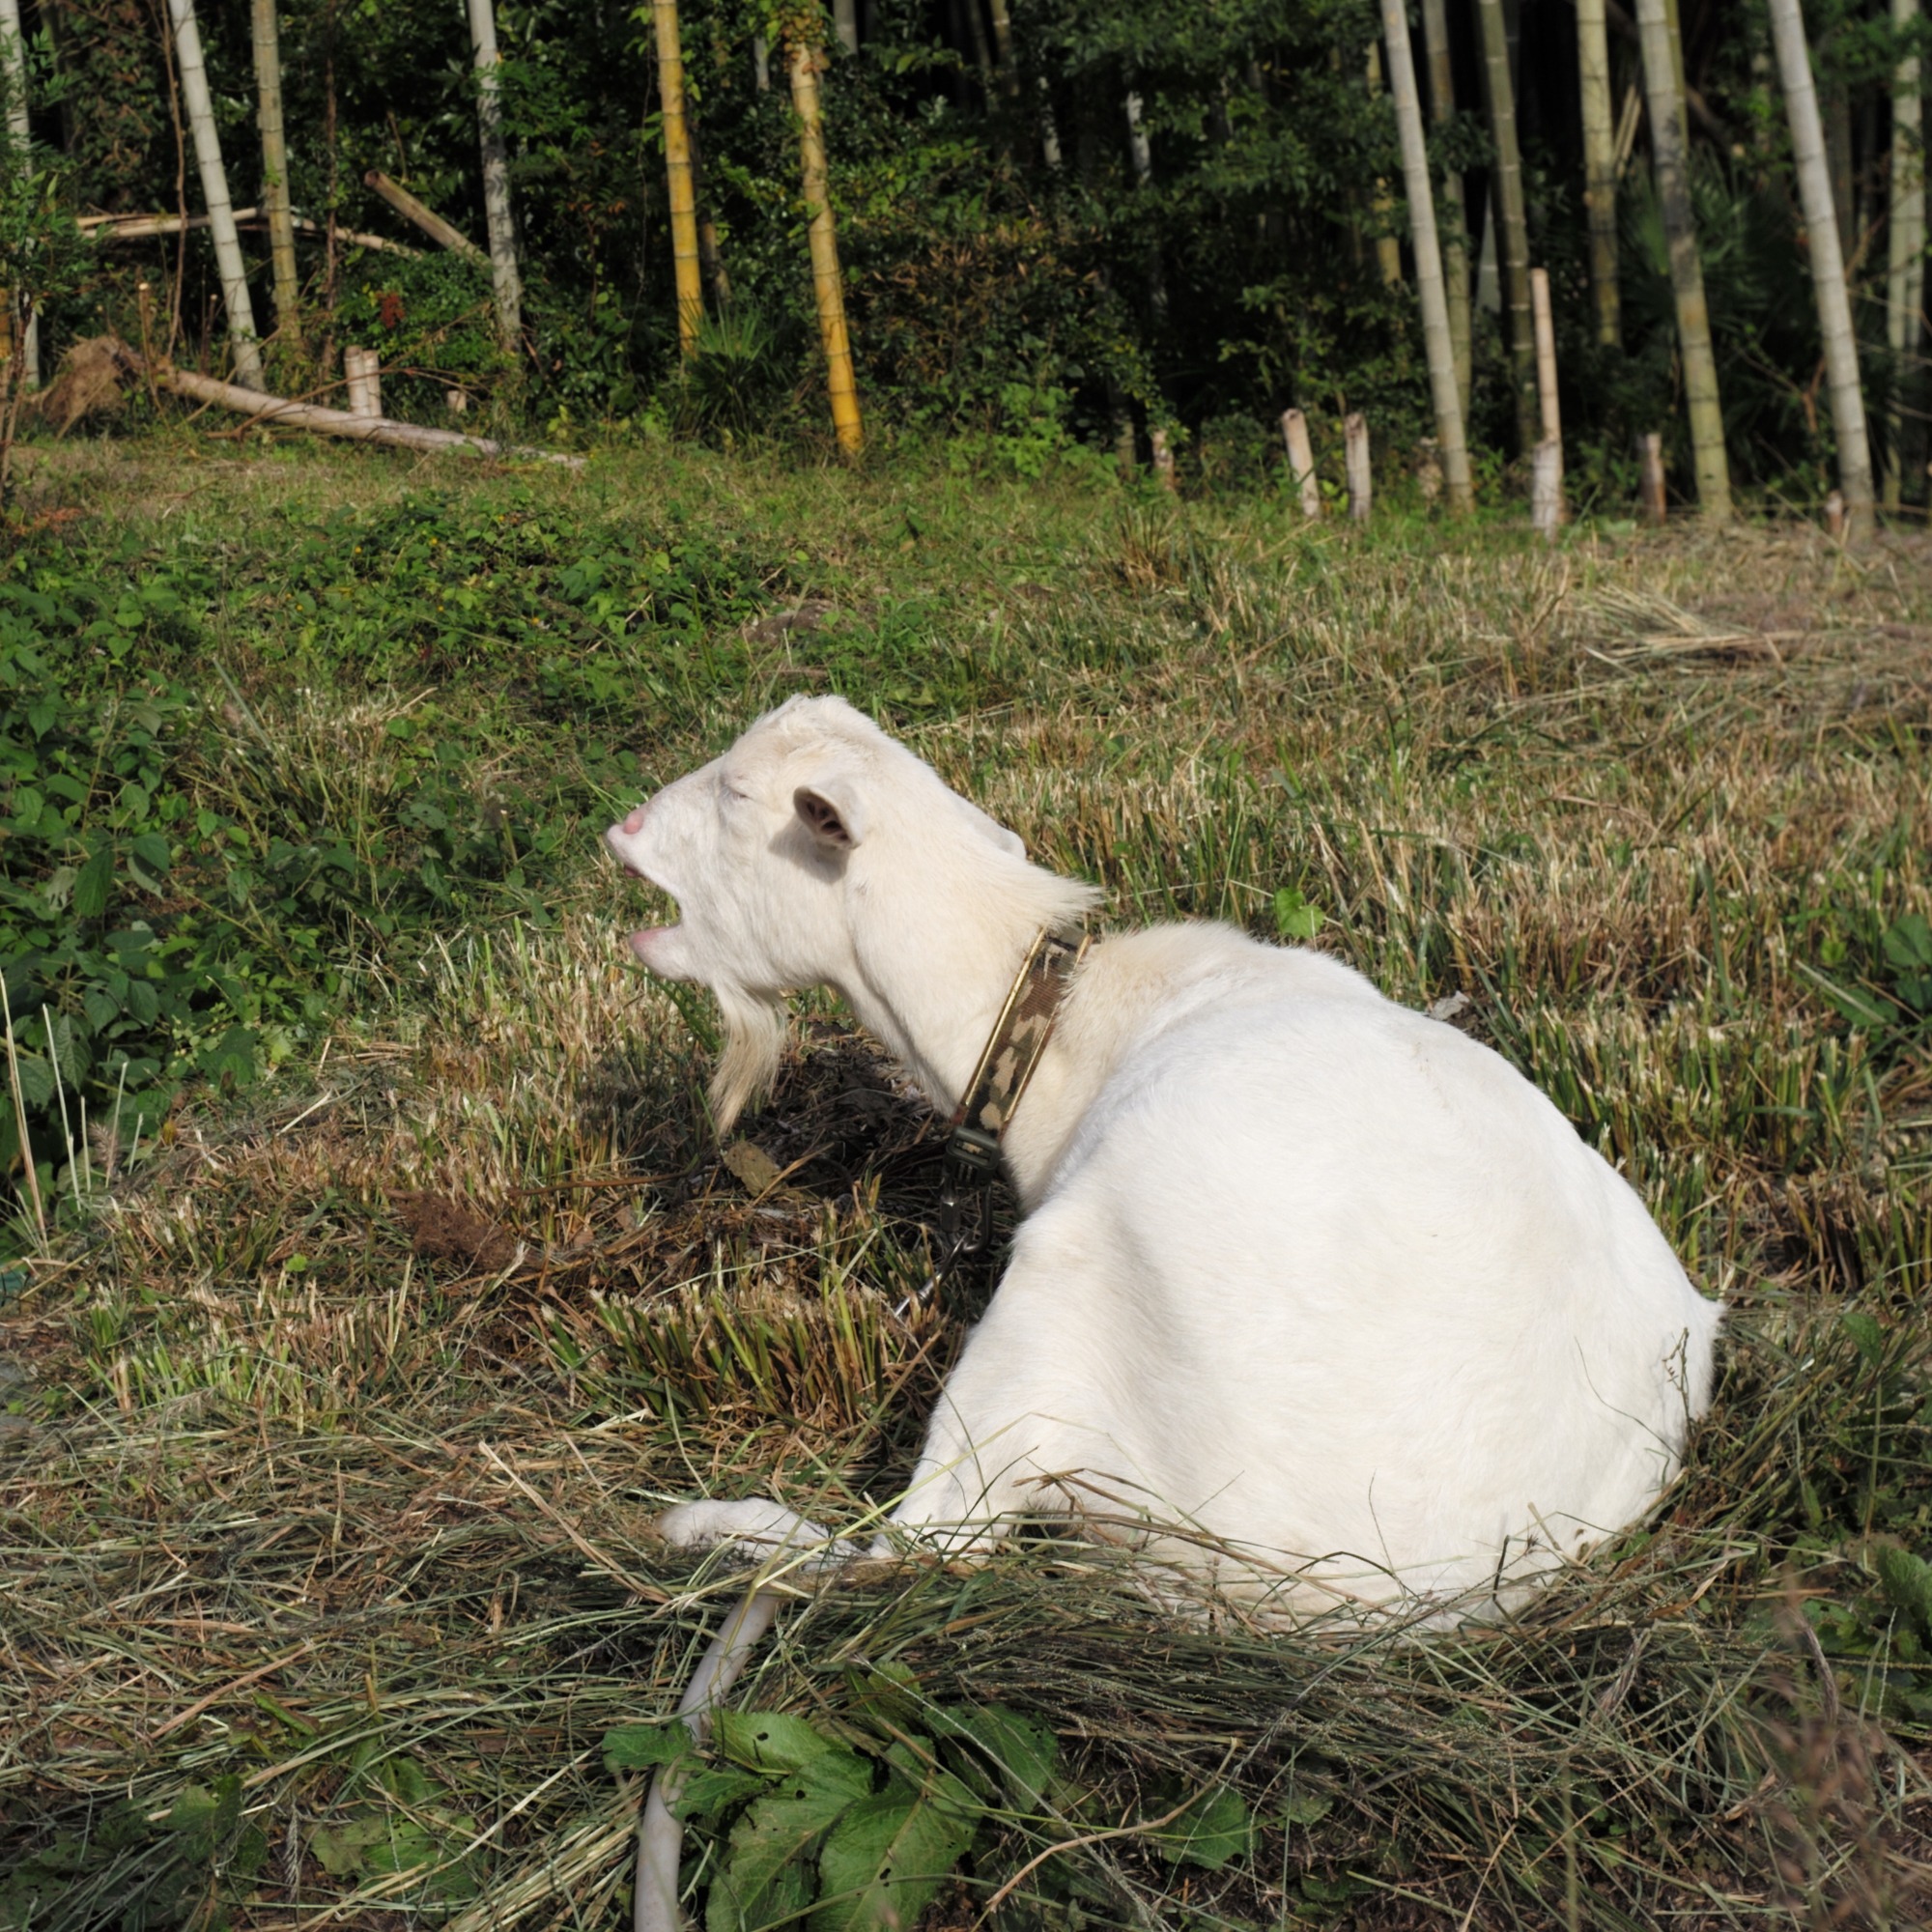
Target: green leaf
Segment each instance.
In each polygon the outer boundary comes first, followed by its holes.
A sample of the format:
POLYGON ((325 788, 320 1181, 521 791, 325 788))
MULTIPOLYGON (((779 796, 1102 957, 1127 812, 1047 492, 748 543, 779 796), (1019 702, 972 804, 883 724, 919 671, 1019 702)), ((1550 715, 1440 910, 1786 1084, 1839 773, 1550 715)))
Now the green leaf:
POLYGON ((1324 922, 1322 913, 1296 888, 1281 888, 1274 894, 1273 912, 1277 932, 1283 939, 1309 942, 1315 938, 1324 922))
POLYGON ((71 906, 75 917, 83 919, 99 918, 105 912, 111 896, 114 872, 114 857, 111 845, 103 841, 92 854, 76 875, 72 889, 71 906))
POLYGON ((622 1726, 608 1730, 602 1743, 605 1767, 611 1772, 647 1769, 668 1764, 695 1754, 696 1748, 688 1726, 680 1717, 662 1720, 622 1726))
POLYGON ((901 1786, 859 1801, 842 1817, 827 1840, 820 1861, 821 1896, 810 1918, 810 1932, 909 1932, 952 1873, 971 1841, 981 1810, 957 1779, 943 1771, 933 1773, 923 1789, 914 1793, 901 1786))
POLYGON ((995 1705, 979 1709, 961 1708, 936 1709, 926 1717, 937 1735, 967 1741, 991 1762, 1009 1804, 1018 1811, 1038 1811, 1058 1765, 1058 1741, 1052 1732, 1006 1707, 995 1705))
POLYGON ((1895 1015, 1861 991, 1842 986, 1804 961, 1798 961, 1793 963, 1797 971, 1818 987, 1845 1020, 1854 1027, 1887 1029, 1894 1023, 1895 1015))
POLYGON ((811 1896, 811 1888, 801 1861, 851 1805, 868 1796, 872 1767, 854 1752, 828 1747, 770 1794, 750 1806, 732 1829, 724 1864, 707 1899, 707 1932, 752 1932, 789 1913, 801 1912, 811 1896))
POLYGON ((1849 1310, 1840 1315, 1840 1324, 1868 1365, 1876 1369, 1883 1366, 1885 1354, 1885 1336, 1881 1325, 1870 1314, 1858 1310, 1849 1310))
POLYGON ((719 1748, 728 1758, 751 1769, 781 1776, 796 1771, 835 1747, 804 1719, 781 1714, 720 1711, 715 1721, 719 1748))
POLYGON ((1891 924, 1883 935, 1881 943, 1888 961, 1900 973, 1921 972, 1932 965, 1932 925, 1922 914, 1907 914, 1891 924))
POLYGON ((685 1777, 669 1806, 673 1815, 682 1822, 710 1822, 719 1819, 736 1804, 769 1789, 766 1778, 757 1774, 724 1768, 702 1767, 685 1777))
POLYGON ((321 1827, 314 1831, 309 1839, 309 1848, 327 1871, 335 1876, 351 1876, 362 1869, 366 1853, 386 1836, 386 1826, 384 1820, 365 1818, 334 1827, 321 1827))
POLYGON ((1887 1547, 1877 1551, 1876 1564, 1886 1596, 1895 1608, 1918 1624, 1920 1634, 1932 1637, 1932 1564, 1906 1549, 1887 1547))
POLYGON ((1147 1834, 1169 1863, 1188 1863, 1215 1871, 1249 1854, 1252 1843, 1252 1823, 1248 1807, 1238 1793, 1226 1785, 1213 1785, 1200 1792, 1182 1812, 1166 1825, 1147 1834))

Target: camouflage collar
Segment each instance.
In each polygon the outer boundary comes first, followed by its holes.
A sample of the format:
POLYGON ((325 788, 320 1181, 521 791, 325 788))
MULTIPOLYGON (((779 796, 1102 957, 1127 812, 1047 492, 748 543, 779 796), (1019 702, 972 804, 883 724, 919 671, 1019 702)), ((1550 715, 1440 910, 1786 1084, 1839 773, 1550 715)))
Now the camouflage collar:
POLYGON ((1049 1039, 1071 975, 1089 948, 1089 935, 1070 941, 1043 928, 1035 938, 1012 983, 962 1099, 952 1119, 948 1161, 990 1175, 997 1164, 1000 1139, 1013 1116, 1049 1039))

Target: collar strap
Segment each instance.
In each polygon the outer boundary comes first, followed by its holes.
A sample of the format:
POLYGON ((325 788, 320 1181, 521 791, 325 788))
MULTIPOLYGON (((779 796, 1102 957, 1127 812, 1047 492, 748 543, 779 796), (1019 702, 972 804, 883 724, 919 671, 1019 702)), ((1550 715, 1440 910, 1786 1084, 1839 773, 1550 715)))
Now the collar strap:
POLYGON ((1051 1036, 1071 974, 1092 943, 1084 933, 1076 943, 1043 928, 1035 938, 1008 994, 960 1105, 952 1117, 947 1151, 948 1161, 989 1177, 997 1165, 1001 1137, 1011 1120, 1051 1036))

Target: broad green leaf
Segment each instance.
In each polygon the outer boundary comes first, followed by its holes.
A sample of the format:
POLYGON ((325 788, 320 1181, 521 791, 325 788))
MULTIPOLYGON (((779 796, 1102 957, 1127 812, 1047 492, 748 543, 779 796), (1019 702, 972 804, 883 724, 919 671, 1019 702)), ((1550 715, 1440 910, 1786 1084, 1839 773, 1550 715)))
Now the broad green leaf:
POLYGON ((1169 1863, 1189 1863, 1215 1871, 1249 1853, 1252 1842, 1252 1825, 1247 1805, 1238 1793, 1226 1785, 1213 1785, 1201 1792, 1177 1818, 1148 1835, 1169 1863))
POLYGON ((1921 1634, 1932 1636, 1932 1564, 1908 1550, 1896 1548, 1883 1548, 1877 1553, 1876 1564, 1886 1596, 1895 1608, 1915 1621, 1921 1634))
POLYGON ((76 917, 83 919, 99 918, 105 912, 111 896, 114 872, 114 857, 111 845, 103 842, 91 856, 75 876, 72 890, 71 906, 76 917))
POLYGON ((868 1796, 872 1766, 853 1752, 828 1747, 766 1796, 750 1806, 732 1829, 723 1868, 713 1883, 707 1906, 707 1932, 750 1932, 808 1904, 812 1891, 801 1861, 850 1806, 868 1796))
POLYGON ((1273 912, 1277 932, 1284 939, 1310 942, 1317 936, 1323 923, 1323 914, 1296 888, 1281 888, 1274 894, 1273 912))
POLYGON ((769 1788, 766 1776, 753 1773, 724 1768, 704 1767, 691 1773, 683 1780, 669 1805, 672 1814, 682 1822, 716 1820, 742 1800, 763 1793, 769 1788))
POLYGON ((995 1768, 1008 1803, 1018 1811, 1037 1811, 1058 1764, 1058 1742, 1052 1732, 1004 1706, 995 1705, 978 1709, 954 1707, 928 1712, 927 1719, 938 1735, 970 1742, 995 1768))
POLYGON ((1885 1353, 1885 1340, 1883 1328, 1872 1316, 1861 1310, 1849 1310, 1840 1316, 1841 1326, 1853 1341, 1862 1358, 1873 1368, 1882 1367, 1885 1353))
POLYGON ((924 1788, 917 1792, 898 1786, 852 1804, 828 1838, 820 1861, 820 1902, 811 1914, 810 1932, 909 1932, 951 1876, 972 1839, 980 1812, 960 1781, 943 1771, 933 1773, 924 1788))
POLYGON ((781 1776, 794 1772, 827 1751, 836 1748, 804 1719, 781 1714, 722 1711, 716 1717, 718 1746, 725 1756, 751 1769, 781 1776))
POLYGON ((310 1835, 309 1848, 327 1871, 335 1876, 351 1876, 361 1869, 368 1851, 386 1837, 386 1823, 379 1818, 366 1818, 332 1827, 320 1827, 310 1835))
POLYGON ((1863 991, 1842 986, 1804 961, 1794 962, 1797 971, 1819 988, 1846 1021, 1856 1027, 1886 1029, 1893 1023, 1894 1015, 1863 991))
POLYGON ((668 1764, 695 1753, 696 1747, 688 1725, 678 1717, 659 1721, 619 1726, 606 1732, 603 1742, 604 1764, 611 1772, 646 1769, 668 1764))
POLYGON ((1914 913, 1903 916, 1886 930, 1881 943, 1888 961, 1901 973, 1932 967, 1932 925, 1923 915, 1914 913))
POLYGON ((902 1730, 925 1721, 927 1711, 914 1672, 904 1663, 890 1662, 855 1674, 852 1680, 858 1707, 863 1714, 882 1720, 890 1731, 902 1730))

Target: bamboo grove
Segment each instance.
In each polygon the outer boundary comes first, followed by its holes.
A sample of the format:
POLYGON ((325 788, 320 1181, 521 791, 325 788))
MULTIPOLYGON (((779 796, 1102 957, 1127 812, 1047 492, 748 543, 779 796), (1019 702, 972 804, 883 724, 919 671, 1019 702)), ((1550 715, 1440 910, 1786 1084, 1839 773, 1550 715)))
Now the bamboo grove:
POLYGON ((13 388, 31 389, 73 343, 111 334, 169 368, 328 410, 345 401, 351 351, 382 370, 384 418, 452 431, 472 409, 520 433, 651 423, 724 438, 824 434, 848 457, 873 438, 951 437, 1024 470, 1086 447, 1213 485, 1301 466, 1278 426, 1286 410, 1318 462, 1365 417, 1382 469, 1415 464, 1452 511, 1528 483, 1541 520, 1637 498, 1648 446, 1679 504, 1720 522, 1738 497, 1829 508, 1851 534, 1927 501, 1919 0, 1163 0, 1130 9, 1062 0, 680 0, 375 5, 327 0, 0 0, 11 184, 0 240, 14 309, 13 388))

